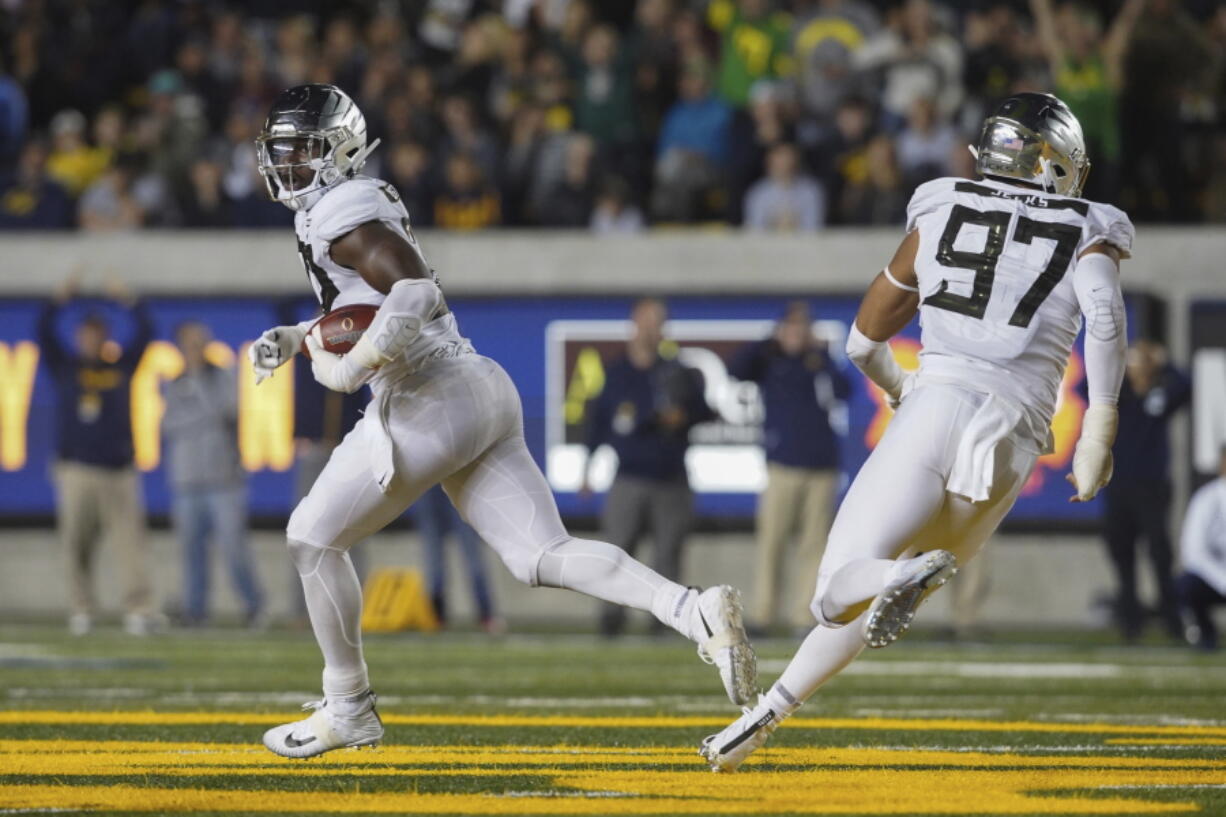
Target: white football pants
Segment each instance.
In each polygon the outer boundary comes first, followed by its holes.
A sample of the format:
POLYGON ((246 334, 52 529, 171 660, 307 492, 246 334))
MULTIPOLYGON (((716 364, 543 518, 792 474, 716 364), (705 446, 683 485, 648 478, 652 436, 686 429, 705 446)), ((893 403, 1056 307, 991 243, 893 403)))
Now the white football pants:
POLYGON ((812 610, 819 621, 831 626, 818 626, 808 637, 770 695, 782 710, 793 708, 849 663, 863 648, 858 617, 883 587, 885 575, 894 560, 932 549, 949 550, 962 565, 975 556, 1006 515, 1030 476, 1038 456, 1037 446, 1018 431, 997 443, 992 451, 991 490, 986 501, 974 502, 946 490, 958 446, 973 416, 986 399, 985 394, 947 384, 926 384, 911 391, 854 480, 836 514, 819 572, 812 610))
POLYGON ((496 362, 475 354, 437 361, 381 393, 337 448, 310 491, 293 512, 287 530, 291 555, 302 577, 312 625, 325 657, 324 691, 338 697, 363 691, 367 681, 360 640, 361 593, 346 550, 385 526, 434 485, 440 483, 464 519, 490 544, 517 579, 528 584, 564 587, 655 614, 664 623, 690 637, 682 609, 691 593, 632 559, 626 552, 606 543, 572 538, 564 528, 548 483, 531 456, 523 436, 521 402, 512 380, 496 362), (390 450, 394 474, 382 489, 377 476, 390 450))

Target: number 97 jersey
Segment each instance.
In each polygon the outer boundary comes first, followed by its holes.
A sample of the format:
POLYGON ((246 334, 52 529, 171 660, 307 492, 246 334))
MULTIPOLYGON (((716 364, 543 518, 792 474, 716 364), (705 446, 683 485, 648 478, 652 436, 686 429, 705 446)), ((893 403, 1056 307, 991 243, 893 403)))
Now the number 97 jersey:
POLYGON ((919 229, 920 242, 915 265, 919 287, 923 375, 956 380, 976 389, 1005 395, 1050 422, 1069 355, 1081 325, 1081 313, 1072 282, 1073 268, 1081 252, 1098 243, 1112 244, 1128 257, 1135 231, 1127 216, 1115 207, 998 182, 943 178, 919 186, 908 206, 907 231, 919 229))

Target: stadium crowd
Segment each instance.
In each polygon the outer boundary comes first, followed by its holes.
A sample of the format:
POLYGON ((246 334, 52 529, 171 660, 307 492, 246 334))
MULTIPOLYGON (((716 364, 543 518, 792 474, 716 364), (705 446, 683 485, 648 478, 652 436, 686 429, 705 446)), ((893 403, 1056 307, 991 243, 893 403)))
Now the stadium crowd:
POLYGON ((395 182, 417 225, 456 229, 514 226, 587 227, 603 232, 640 230, 647 224, 726 222, 764 230, 815 229, 825 225, 900 223, 912 188, 931 177, 972 172, 967 145, 994 100, 1020 90, 1054 91, 1069 103, 1084 124, 1094 167, 1085 195, 1119 204, 1140 221, 1193 222, 1226 220, 1226 6, 1210 0, 1104 0, 1055 4, 1058 0, 764 0, 384 0, 380 2, 153 0, 12 0, 0 6, 0 228, 262 227, 286 224, 291 213, 267 202, 251 148, 269 104, 279 89, 305 82, 335 83, 353 95, 366 113, 370 135, 383 141, 367 171, 395 182))

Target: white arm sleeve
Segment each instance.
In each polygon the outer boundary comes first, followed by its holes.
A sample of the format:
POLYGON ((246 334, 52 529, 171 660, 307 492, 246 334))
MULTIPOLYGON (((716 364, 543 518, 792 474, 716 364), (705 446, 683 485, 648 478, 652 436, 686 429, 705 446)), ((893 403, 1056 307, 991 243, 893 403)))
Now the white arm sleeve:
POLYGON ((429 321, 441 303, 442 295, 438 285, 430 279, 401 279, 393 285, 370 326, 348 355, 365 367, 374 368, 396 358, 416 339, 423 325, 429 321))
POLYGON ((1085 345, 1085 365, 1087 386, 1090 405, 1116 405, 1124 374, 1126 347, 1126 320, 1119 280, 1118 266, 1112 258, 1102 253, 1090 253, 1079 260, 1073 272, 1074 289, 1086 322, 1085 345))
POLYGON ((860 331, 853 320, 848 335, 846 350, 847 356, 860 371, 893 398, 898 399, 904 380, 904 373, 892 354, 888 342, 871 340, 860 331))

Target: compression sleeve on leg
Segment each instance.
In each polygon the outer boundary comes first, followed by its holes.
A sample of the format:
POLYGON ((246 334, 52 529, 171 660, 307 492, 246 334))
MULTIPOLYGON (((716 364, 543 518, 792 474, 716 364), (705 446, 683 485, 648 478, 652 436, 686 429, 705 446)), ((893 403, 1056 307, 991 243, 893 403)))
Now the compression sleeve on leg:
POLYGON ((423 325, 429 321, 441 303, 442 294, 437 284, 430 279, 402 279, 393 285, 370 326, 347 355, 365 368, 376 368, 396 358, 416 339, 423 325))

